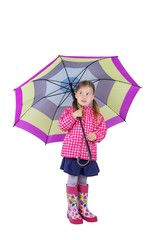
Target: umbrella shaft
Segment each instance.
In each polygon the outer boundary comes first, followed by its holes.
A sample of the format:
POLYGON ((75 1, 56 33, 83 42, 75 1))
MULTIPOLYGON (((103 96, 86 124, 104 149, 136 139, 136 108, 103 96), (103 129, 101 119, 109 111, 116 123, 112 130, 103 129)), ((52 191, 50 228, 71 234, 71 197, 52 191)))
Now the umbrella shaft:
POLYGON ((89 157, 89 161, 93 160, 92 159, 91 151, 88 143, 84 129, 81 118, 79 118, 82 130, 84 137, 86 146, 88 153, 89 157))
MULTIPOLYGON (((86 146, 88 152, 89 160, 90 162, 92 159, 92 157, 90 149, 86 136, 82 122, 81 118, 79 118, 80 122, 80 123, 84 137, 86 146)), ((75 95, 74 89, 73 88, 72 83, 69 83, 72 96, 74 101, 76 100, 75 95)), ((78 105, 76 102, 76 108, 78 111, 78 105)))

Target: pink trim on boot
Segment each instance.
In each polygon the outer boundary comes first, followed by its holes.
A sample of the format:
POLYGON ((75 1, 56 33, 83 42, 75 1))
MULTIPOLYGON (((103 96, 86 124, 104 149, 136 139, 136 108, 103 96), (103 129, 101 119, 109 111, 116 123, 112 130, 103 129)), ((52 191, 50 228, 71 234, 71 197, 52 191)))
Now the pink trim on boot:
POLYGON ((87 193, 88 193, 89 185, 87 184, 85 185, 78 185, 78 192, 87 193))
POLYGON ((66 192, 70 194, 77 194, 78 190, 77 186, 70 186, 66 185, 66 192))

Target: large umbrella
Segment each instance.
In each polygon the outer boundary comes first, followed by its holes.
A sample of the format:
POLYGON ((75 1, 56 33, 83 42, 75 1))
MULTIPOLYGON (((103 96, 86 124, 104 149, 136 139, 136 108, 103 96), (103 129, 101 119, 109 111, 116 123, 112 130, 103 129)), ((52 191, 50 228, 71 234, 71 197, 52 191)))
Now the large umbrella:
POLYGON ((95 99, 100 106, 100 110, 104 117, 106 122, 107 128, 109 128, 119 123, 124 122, 131 104, 140 87, 127 72, 121 63, 117 56, 109 57, 93 57, 71 56, 62 56, 60 55, 32 77, 21 85, 15 89, 16 99, 16 109, 14 126, 21 128, 31 133, 40 139, 46 144, 54 142, 63 141, 65 133, 60 130, 58 126, 58 120, 64 109, 71 106, 74 97, 74 93, 77 83, 84 80, 89 80, 93 82, 95 86, 95 99))

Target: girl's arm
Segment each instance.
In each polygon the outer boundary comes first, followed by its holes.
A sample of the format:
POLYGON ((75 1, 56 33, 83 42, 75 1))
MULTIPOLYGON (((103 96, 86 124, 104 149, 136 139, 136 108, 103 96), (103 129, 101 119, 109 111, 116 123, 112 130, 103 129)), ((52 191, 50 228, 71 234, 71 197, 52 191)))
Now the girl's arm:
POLYGON ((72 112, 73 114, 73 109, 69 108, 66 108, 62 114, 59 120, 59 128, 63 131, 65 132, 71 129, 77 120, 75 120, 77 119, 73 117, 72 112))
POLYGON ((106 124, 104 120, 104 118, 101 114, 100 117, 101 118, 99 118, 97 126, 95 131, 96 137, 96 142, 101 142, 105 137, 107 133, 107 129, 106 124))

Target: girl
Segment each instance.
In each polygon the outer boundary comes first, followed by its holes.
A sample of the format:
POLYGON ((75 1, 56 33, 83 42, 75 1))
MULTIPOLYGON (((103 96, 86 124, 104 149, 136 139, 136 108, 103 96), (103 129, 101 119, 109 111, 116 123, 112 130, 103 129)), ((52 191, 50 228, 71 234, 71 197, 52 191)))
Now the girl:
POLYGON ((89 81, 82 81, 76 86, 75 99, 73 102, 73 106, 65 109, 61 116, 59 120, 59 126, 62 131, 67 132, 63 142, 61 155, 64 156, 60 167, 64 172, 68 174, 68 180, 66 186, 68 205, 67 216, 70 222, 74 224, 79 224, 83 223, 83 219, 89 222, 96 222, 97 218, 94 214, 90 212, 87 206, 88 190, 87 177, 99 175, 98 174, 100 170, 96 161, 97 159, 97 143, 101 141, 105 138, 107 131, 106 125, 103 117, 100 113, 98 105, 94 99, 95 88, 93 83, 89 81), (91 151, 92 159, 86 166, 80 166, 84 163, 88 160, 88 153, 85 142, 84 137, 80 123, 79 118, 81 118, 85 131, 88 143, 91 151), (80 163, 79 165, 77 159, 80 159, 80 163), (89 105, 92 101, 92 107, 89 105))

